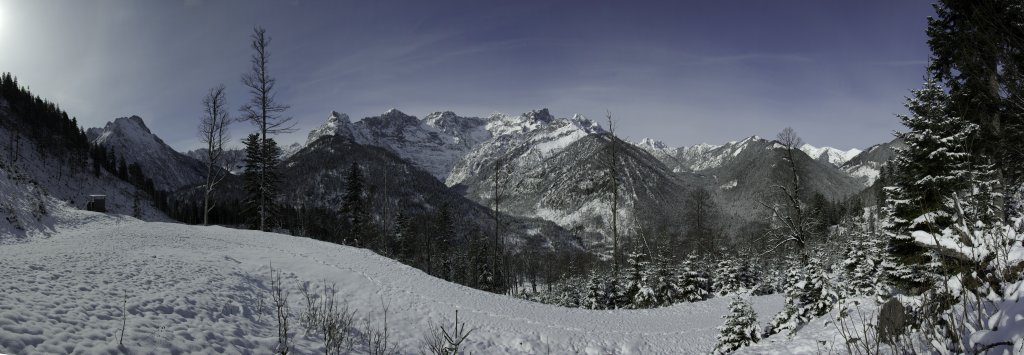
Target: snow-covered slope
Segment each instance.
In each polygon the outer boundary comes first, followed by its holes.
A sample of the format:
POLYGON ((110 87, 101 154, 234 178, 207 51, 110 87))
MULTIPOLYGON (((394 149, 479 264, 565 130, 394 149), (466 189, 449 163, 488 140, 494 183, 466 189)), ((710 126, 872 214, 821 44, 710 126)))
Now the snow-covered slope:
MULTIPOLYGON (((716 186, 720 187, 724 203, 729 210, 750 219, 753 212, 764 211, 758 202, 764 200, 774 184, 787 185, 791 175, 787 166, 784 146, 773 140, 767 140, 754 136, 735 142, 731 142, 710 152, 716 159, 712 160, 707 169, 700 169, 701 173, 713 179, 716 186)), ((821 194, 828 199, 838 201, 851 196, 864 189, 857 181, 830 163, 813 158, 796 149, 794 155, 802 183, 802 190, 810 194, 821 194)))
POLYGON ((580 115, 576 115, 572 118, 556 118, 546 108, 516 115, 495 114, 488 119, 486 127, 493 137, 483 142, 467 154, 455 165, 447 179, 446 183, 450 186, 458 185, 486 170, 493 170, 495 161, 501 159, 504 164, 515 166, 533 166, 554 155, 583 137, 604 132, 600 125, 580 115))
MULTIPOLYGON (((139 195, 142 218, 148 220, 166 221, 170 219, 156 208, 146 193, 140 191, 130 184, 112 175, 101 169, 98 175, 93 172, 88 161, 69 160, 56 150, 44 154, 39 151, 39 146, 30 140, 20 139, 20 160, 13 165, 8 162, 0 163, 0 168, 5 176, 1 179, 11 179, 11 188, 15 187, 29 189, 40 198, 44 195, 61 201, 72 208, 85 209, 89 194, 106 194, 106 207, 111 214, 132 215, 135 197, 139 195)), ((0 191, 0 204, 6 202, 14 207, 25 207, 16 202, 16 196, 27 192, 0 191)), ((0 124, 0 147, 10 147, 10 132, 0 124)), ((0 120, 5 118, 0 112, 0 120)))
MULTIPOLYGON (((245 149, 230 149, 224 151, 222 158, 220 162, 219 166, 224 169, 235 175, 241 175, 244 171, 244 165, 245 149)), ((191 150, 184 153, 186 155, 203 163, 207 158, 207 148, 198 148, 200 149, 191 150)), ((295 143, 283 150, 282 161, 302 148, 302 144, 295 143)))
POLYGON ((499 154, 510 148, 533 145, 532 154, 550 155, 585 135, 603 132, 599 125, 578 115, 570 119, 553 117, 546 109, 536 110, 519 115, 495 114, 487 118, 463 117, 449 111, 434 112, 421 119, 403 113, 394 108, 379 116, 368 117, 353 123, 347 114, 333 112, 323 124, 309 133, 306 146, 325 136, 336 136, 348 139, 358 144, 375 146, 386 149, 426 171, 440 180, 453 185, 464 179, 467 169, 464 165, 495 153, 499 154))
MULTIPOLYGON (((593 232, 583 236, 583 240, 589 244, 610 245, 611 240, 609 234, 611 199, 607 163, 610 146, 615 143, 620 171, 619 218, 620 229, 628 230, 657 221, 669 221, 672 228, 680 227, 678 215, 681 210, 685 194, 693 189, 696 183, 684 175, 674 173, 645 151, 605 134, 590 134, 577 139, 570 134, 561 137, 572 142, 566 146, 545 152, 538 148, 546 146, 527 141, 519 145, 513 144, 488 146, 491 150, 476 150, 461 163, 467 169, 452 177, 466 177, 456 187, 465 191, 466 195, 486 206, 493 206, 494 196, 493 186, 495 160, 501 160, 499 199, 502 211, 518 216, 539 217, 553 221, 570 230, 593 232)), ((548 139, 560 136, 542 135, 548 139)))
POLYGON ((866 186, 871 186, 875 182, 879 175, 881 169, 884 164, 895 156, 896 150, 905 148, 903 141, 897 138, 889 142, 875 145, 852 158, 841 166, 842 170, 858 179, 866 186))
MULTIPOLYGON (((369 196, 376 201, 370 207, 373 218, 382 218, 387 211, 383 207, 390 206, 392 219, 397 211, 409 216, 436 213, 441 206, 451 212, 455 222, 466 229, 473 225, 489 231, 493 226, 490 211, 450 188, 427 172, 390 151, 374 145, 357 144, 351 139, 340 136, 326 135, 315 140, 283 162, 282 179, 292 182, 282 187, 283 200, 294 207, 316 208, 328 211, 336 211, 346 190, 345 181, 353 164, 358 164, 365 179, 365 188, 369 191, 378 191, 369 196), (388 203, 383 203, 384 194, 378 192, 386 192, 388 203)), ((514 247, 521 236, 539 235, 552 247, 562 251, 580 249, 571 233, 550 222, 538 219, 516 218, 506 218, 504 226, 510 237, 510 242, 514 247)))
MULTIPOLYGON (((712 348, 729 301, 726 297, 652 310, 597 311, 563 308, 514 299, 449 283, 365 250, 272 233, 104 218, 88 223, 81 221, 51 238, 0 247, 0 279, 4 279, 4 298, 14 302, 0 302, 0 353, 116 353, 124 318, 124 351, 131 353, 271 353, 277 342, 275 320, 269 304, 269 266, 282 271, 292 313, 293 352, 301 354, 324 353, 316 334, 305 335, 297 320, 302 302, 299 287, 323 280, 338 287, 338 295, 356 314, 358 328, 368 316, 377 327, 383 320, 382 302, 388 306, 389 338, 402 354, 423 352, 421 341, 431 322, 449 322, 455 314, 473 330, 463 348, 473 354, 574 353, 599 354, 655 354, 708 353, 712 348)), ((754 306, 763 323, 782 306, 780 296, 753 297, 754 306)), ((363 354, 366 348, 360 340, 352 351, 363 354)))
POLYGON ((698 172, 718 167, 730 161, 742 151, 748 148, 748 143, 755 141, 763 141, 759 136, 751 136, 739 141, 732 141, 722 145, 716 145, 704 143, 686 147, 670 147, 659 141, 644 139, 635 145, 649 152, 656 157, 675 172, 698 172))
POLYGON ((0 203, 0 245, 27 237, 32 235, 41 233, 45 234, 52 226, 52 219, 50 212, 57 201, 44 193, 42 187, 20 174, 10 174, 2 162, 0 162, 0 196, 4 196, 0 203))
POLYGON ((838 167, 843 165, 848 161, 862 152, 861 150, 854 148, 845 151, 836 148, 828 147, 816 147, 809 144, 804 144, 799 148, 811 157, 820 161, 829 163, 838 167))
POLYGON ((102 128, 91 128, 86 131, 91 143, 113 148, 128 164, 138 163, 147 177, 151 177, 157 190, 172 191, 203 181, 205 174, 205 168, 201 162, 176 151, 151 132, 140 117, 136 116, 118 118, 108 123, 102 128))

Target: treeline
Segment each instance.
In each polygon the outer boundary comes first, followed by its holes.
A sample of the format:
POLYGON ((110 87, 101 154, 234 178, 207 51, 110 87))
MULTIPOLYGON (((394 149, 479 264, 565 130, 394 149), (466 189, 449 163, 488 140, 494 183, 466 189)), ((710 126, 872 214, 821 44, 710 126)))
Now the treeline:
MULTIPOLYGON (((2 100, 0 108, 10 113, 2 123, 14 134, 20 134, 37 144, 40 154, 56 153, 61 149, 72 154, 80 162, 84 162, 90 148, 87 136, 74 117, 69 118, 68 114, 53 103, 34 95, 25 87, 19 86, 17 78, 6 72, 0 75, 0 96, 2 100)), ((12 142, 21 139, 21 137, 13 137, 12 142)))

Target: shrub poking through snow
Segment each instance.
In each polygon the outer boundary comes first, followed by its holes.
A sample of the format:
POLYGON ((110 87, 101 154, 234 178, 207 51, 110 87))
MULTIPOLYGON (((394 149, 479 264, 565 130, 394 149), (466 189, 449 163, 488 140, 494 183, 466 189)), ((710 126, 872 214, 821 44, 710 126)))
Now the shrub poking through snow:
POLYGON ((323 342, 325 354, 330 355, 342 354, 348 344, 352 343, 352 338, 350 334, 355 317, 355 310, 350 310, 347 303, 339 302, 337 295, 337 289, 335 284, 328 284, 325 279, 322 284, 320 294, 310 288, 308 284, 303 285, 301 291, 305 304, 299 317, 300 325, 304 327, 306 334, 317 334, 323 342))
POLYGON ((730 304, 730 314, 723 316, 726 320, 722 326, 718 327, 720 333, 717 339, 717 344, 714 350, 714 354, 726 354, 748 345, 755 343, 760 340, 760 328, 757 322, 756 314, 749 302, 737 296, 730 304))
POLYGON ((465 322, 460 323, 458 317, 458 312, 456 309, 455 319, 451 328, 447 329, 441 324, 430 323, 430 327, 429 331, 425 333, 422 340, 424 346, 430 354, 437 355, 456 355, 474 329, 470 327, 467 331, 465 322))
POLYGON ((278 336, 278 345, 276 350, 278 354, 287 355, 290 351, 292 346, 291 344, 289 330, 289 322, 290 310, 288 306, 288 293, 282 285, 282 276, 280 270, 274 270, 271 264, 270 268, 271 294, 273 305, 275 309, 276 320, 278 336))

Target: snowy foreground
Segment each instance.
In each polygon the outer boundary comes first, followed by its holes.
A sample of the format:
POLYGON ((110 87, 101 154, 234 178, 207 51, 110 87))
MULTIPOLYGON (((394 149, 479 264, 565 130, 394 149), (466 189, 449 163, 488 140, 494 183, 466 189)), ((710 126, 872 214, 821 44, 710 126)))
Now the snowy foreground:
MULTIPOLYGON (((146 222, 73 210, 62 210, 52 236, 31 238, 24 242, 0 244, 0 278, 3 282, 0 298, 0 353, 91 353, 120 352, 118 344, 126 295, 127 324, 123 342, 129 352, 179 353, 184 352, 271 353, 277 342, 275 322, 269 306, 259 315, 260 299, 270 302, 269 266, 283 270, 293 309, 294 351, 301 353, 322 353, 322 346, 315 336, 305 337, 296 317, 302 303, 299 287, 304 282, 336 282, 339 294, 357 313, 357 326, 368 316, 378 325, 384 315, 381 303, 389 304, 388 321, 392 339, 401 353, 420 353, 424 348, 421 340, 433 321, 447 323, 459 309, 459 319, 475 329, 469 337, 467 350, 477 354, 516 353, 671 354, 711 352, 730 299, 726 297, 654 310, 589 311, 539 304, 492 294, 445 282, 369 251, 284 235, 222 228, 146 222)), ((782 307, 780 296, 752 297, 753 305, 763 323, 782 307)))

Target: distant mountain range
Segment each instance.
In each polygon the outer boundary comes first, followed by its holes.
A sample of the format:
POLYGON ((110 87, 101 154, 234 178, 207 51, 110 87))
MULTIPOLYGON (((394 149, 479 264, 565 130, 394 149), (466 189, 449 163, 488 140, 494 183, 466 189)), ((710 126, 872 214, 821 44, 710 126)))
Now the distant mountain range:
MULTIPOLYGON (((758 202, 770 186, 779 182, 785 164, 779 143, 755 136, 719 145, 701 144, 685 147, 673 147, 647 138, 633 144, 613 138, 599 124, 577 114, 570 118, 557 118, 544 108, 517 115, 496 114, 485 118, 460 116, 450 111, 434 112, 420 119, 392 108, 380 115, 353 122, 348 115, 333 111, 321 125, 310 131, 306 143, 287 146, 282 170, 288 182, 285 200, 295 204, 335 206, 344 190, 342 179, 352 161, 364 166, 374 182, 387 173, 397 188, 394 197, 403 201, 405 208, 430 209, 444 203, 455 206, 466 215, 485 221, 494 202, 495 165, 500 180, 499 199, 501 212, 517 218, 517 222, 548 220, 567 230, 587 233, 586 244, 604 244, 610 213, 605 152, 614 145, 620 166, 621 220, 625 230, 635 230, 656 220, 675 220, 686 209, 685 196, 698 189, 710 191, 731 221, 727 228, 734 230, 759 219, 758 202)), ((138 116, 117 119, 102 129, 89 129, 89 138, 96 143, 114 146, 118 152, 133 152, 124 159, 141 164, 161 187, 175 189, 198 183, 204 175, 201 162, 203 149, 183 154, 174 151, 148 130, 138 116)), ((874 181, 882 164, 891 157, 899 142, 880 144, 861 151, 802 145, 797 156, 806 192, 840 200, 857 195, 874 181)), ((231 151, 224 168, 236 174, 241 173, 241 150, 231 151)), ((686 229, 682 222, 672 228, 686 229)))

